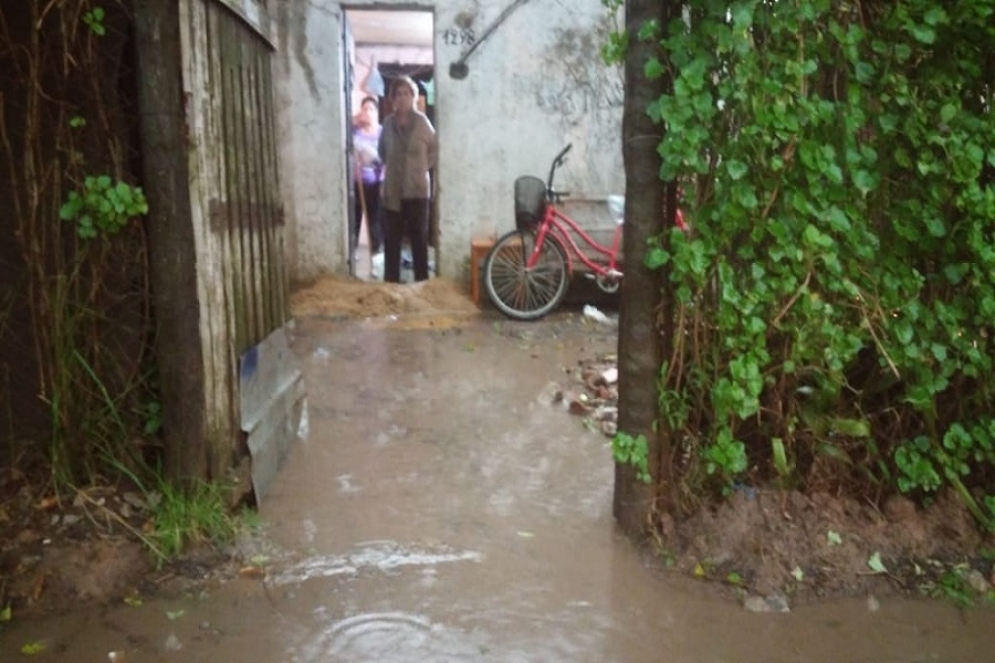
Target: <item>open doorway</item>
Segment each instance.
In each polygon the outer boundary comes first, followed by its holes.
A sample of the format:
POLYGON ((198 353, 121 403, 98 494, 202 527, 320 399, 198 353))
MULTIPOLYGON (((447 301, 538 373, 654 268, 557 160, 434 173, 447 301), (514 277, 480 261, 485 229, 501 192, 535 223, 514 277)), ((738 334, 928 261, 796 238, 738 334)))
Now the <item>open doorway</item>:
MULTIPOLYGON (((435 98, 434 17, 430 10, 349 9, 344 9, 345 108, 349 199, 345 215, 350 273, 363 280, 381 280, 383 276, 382 211, 378 205, 376 181, 380 173, 368 157, 371 146, 375 145, 380 123, 390 112, 387 96, 391 83, 398 75, 409 75, 419 86, 418 108, 428 117, 437 130, 435 98), (357 131, 356 122, 361 120, 369 126, 357 131)), ((430 213, 429 267, 432 274, 436 273, 438 240, 437 201, 432 199, 430 213)), ((410 249, 402 250, 401 281, 413 280, 410 249)))

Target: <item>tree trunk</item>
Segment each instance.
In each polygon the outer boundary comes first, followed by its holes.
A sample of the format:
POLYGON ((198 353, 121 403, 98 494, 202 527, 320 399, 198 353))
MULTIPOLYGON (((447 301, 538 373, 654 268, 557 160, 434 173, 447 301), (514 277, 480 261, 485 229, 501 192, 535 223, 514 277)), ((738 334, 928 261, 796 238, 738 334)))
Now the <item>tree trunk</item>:
POLYGON ((645 267, 647 241, 660 235, 664 227, 665 187, 659 176, 661 163, 656 149, 661 139, 661 127, 648 116, 647 108, 667 90, 664 78, 648 79, 644 74, 644 65, 653 56, 661 56, 659 45, 653 40, 643 41, 638 38, 639 28, 652 19, 664 26, 671 2, 659 0, 627 0, 625 12, 628 48, 625 64, 625 100, 623 122, 623 153, 626 176, 626 196, 624 232, 625 272, 621 293, 618 359, 619 369, 619 430, 633 437, 644 435, 648 443, 651 484, 639 482, 631 465, 616 464, 613 513, 624 532, 631 535, 646 533, 657 498, 657 487, 668 478, 661 476, 662 458, 669 458, 668 438, 653 431, 658 415, 658 380, 663 348, 658 327, 662 295, 666 282, 662 271, 645 267))
POLYGON ((156 0, 134 0, 134 11, 144 189, 149 203, 148 219, 151 279, 157 331, 155 344, 161 398, 166 474, 174 483, 209 478, 205 404, 205 373, 200 332, 200 308, 197 287, 196 247, 192 223, 185 111, 183 103, 179 3, 156 0))

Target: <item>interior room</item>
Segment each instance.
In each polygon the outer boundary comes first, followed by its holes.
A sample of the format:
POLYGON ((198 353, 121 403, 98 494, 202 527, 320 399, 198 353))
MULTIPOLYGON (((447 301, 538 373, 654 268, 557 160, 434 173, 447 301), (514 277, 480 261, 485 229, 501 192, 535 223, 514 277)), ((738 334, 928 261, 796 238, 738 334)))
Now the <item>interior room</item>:
MULTIPOLYGON (((357 133, 355 126, 363 114, 364 102, 376 101, 375 111, 365 110, 366 121, 381 122, 390 112, 387 96, 391 83, 397 76, 408 75, 415 80, 419 88, 418 109, 426 114, 437 130, 434 86, 435 74, 433 42, 433 15, 431 11, 346 9, 346 49, 347 77, 353 94, 346 96, 346 117, 351 119, 352 126, 346 127, 351 177, 369 180, 373 176, 362 170, 369 147, 375 140, 373 129, 357 133)), ((349 183, 350 199, 347 221, 351 273, 362 280, 383 280, 382 232, 371 226, 371 216, 379 216, 373 188, 349 183)), ((437 205, 433 204, 431 210, 429 259, 430 273, 435 274, 435 251, 437 232, 437 205)), ((402 251, 401 282, 413 279, 410 249, 406 247, 402 251)))

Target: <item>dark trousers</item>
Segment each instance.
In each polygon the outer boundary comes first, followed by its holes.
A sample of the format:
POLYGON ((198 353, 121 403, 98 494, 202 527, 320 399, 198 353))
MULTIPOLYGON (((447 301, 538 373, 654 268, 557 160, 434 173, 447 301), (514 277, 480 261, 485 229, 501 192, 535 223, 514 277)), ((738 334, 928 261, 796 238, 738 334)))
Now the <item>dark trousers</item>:
POLYGON ((384 281, 396 283, 400 282, 401 259, 401 248, 405 235, 410 239, 415 281, 423 281, 429 279, 428 257, 429 199, 402 199, 400 211, 384 210, 384 259, 384 281))
POLYGON ((369 245, 371 255, 381 251, 384 243, 383 221, 381 216, 380 183, 355 182, 355 211, 354 248, 358 243, 362 225, 363 209, 363 203, 365 200, 369 245), (364 197, 362 201, 360 195, 364 197))

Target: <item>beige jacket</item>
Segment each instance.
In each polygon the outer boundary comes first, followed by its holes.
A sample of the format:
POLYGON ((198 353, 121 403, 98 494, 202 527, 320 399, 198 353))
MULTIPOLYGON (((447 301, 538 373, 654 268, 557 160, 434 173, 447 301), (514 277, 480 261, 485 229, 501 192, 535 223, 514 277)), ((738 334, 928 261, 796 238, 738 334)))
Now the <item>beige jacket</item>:
POLYGON ((408 126, 403 128, 396 122, 396 116, 392 115, 385 118, 378 146, 379 155, 385 166, 383 189, 383 202, 387 210, 400 211, 401 199, 431 199, 429 170, 436 165, 437 147, 435 131, 427 117, 412 109, 408 126))

